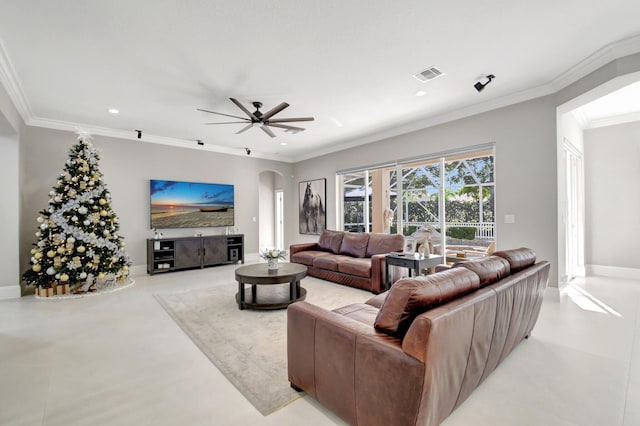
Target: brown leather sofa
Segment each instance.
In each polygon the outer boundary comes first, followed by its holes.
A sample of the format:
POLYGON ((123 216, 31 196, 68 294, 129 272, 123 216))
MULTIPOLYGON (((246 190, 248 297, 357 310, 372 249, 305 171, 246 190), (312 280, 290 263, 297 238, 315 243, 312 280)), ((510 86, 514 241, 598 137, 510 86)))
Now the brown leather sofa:
POLYGON ((367 290, 377 294, 386 289, 385 278, 385 255, 391 252, 401 252, 404 247, 404 236, 396 234, 364 233, 356 233, 328 230, 324 230, 316 243, 295 244, 290 246, 290 261, 306 265, 308 275, 350 286, 367 290))
POLYGON ((547 261, 536 262, 535 253, 529 249, 520 249, 497 252, 486 258, 457 263, 449 270, 426 276, 401 279, 387 292, 377 295, 363 304, 353 304, 331 311, 301 301, 288 307, 288 377, 294 389, 303 390, 352 425, 438 425, 477 388, 519 342, 529 335, 537 320, 548 281, 550 265, 547 261))

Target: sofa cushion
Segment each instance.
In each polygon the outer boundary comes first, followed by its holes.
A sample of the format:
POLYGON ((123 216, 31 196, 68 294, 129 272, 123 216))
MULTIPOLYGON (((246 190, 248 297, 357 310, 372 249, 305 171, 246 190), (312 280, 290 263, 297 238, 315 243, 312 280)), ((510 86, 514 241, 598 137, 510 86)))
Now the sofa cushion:
POLYGON ((370 257, 377 254, 384 254, 392 252, 401 252, 404 247, 404 236, 400 234, 388 234, 372 233, 370 234, 365 256, 370 257))
POLYGON ((319 256, 313 259, 313 266, 317 268, 327 270, 334 271, 338 271, 338 265, 341 261, 352 259, 348 256, 336 255, 326 253, 326 256, 319 256))
POLYGON ((361 303, 355 303, 338 308, 333 310, 333 312, 352 319, 361 323, 365 324, 369 326, 373 326, 376 316, 378 313, 378 309, 370 305, 361 303))
POLYGON ((322 251, 312 250, 307 251, 303 251, 294 253, 291 256, 291 262, 303 264, 308 266, 312 266, 315 259, 320 257, 329 256, 330 254, 326 252, 322 251))
POLYGON ((536 254, 534 250, 528 248, 522 247, 523 248, 502 251, 498 251, 493 253, 494 256, 498 256, 507 260, 510 265, 511 273, 515 273, 532 265, 536 263, 536 254))
POLYGON ((341 259, 338 264, 338 271, 342 273, 351 275, 360 276, 368 279, 371 275, 371 259, 355 258, 345 257, 345 259, 341 259))
POLYGON ((451 268, 456 268, 460 267, 465 268, 477 274, 480 280, 480 288, 498 281, 503 278, 509 275, 510 271, 510 263, 503 258, 496 256, 490 256, 490 257, 465 261, 455 263, 451 268))
POLYGON ((376 318, 374 326, 378 330, 397 335, 404 335, 415 317, 423 312, 478 289, 480 281, 478 275, 465 268, 457 268, 431 275, 401 279, 392 286, 376 318))
POLYGON ((368 242, 369 238, 369 234, 365 233, 357 233, 345 232, 342 239, 342 243, 340 247, 340 254, 361 258, 365 257, 368 242))
POLYGON ((330 252, 338 255, 340 249, 344 233, 345 232, 339 231, 327 230, 323 230, 319 238, 318 245, 321 250, 330 252))

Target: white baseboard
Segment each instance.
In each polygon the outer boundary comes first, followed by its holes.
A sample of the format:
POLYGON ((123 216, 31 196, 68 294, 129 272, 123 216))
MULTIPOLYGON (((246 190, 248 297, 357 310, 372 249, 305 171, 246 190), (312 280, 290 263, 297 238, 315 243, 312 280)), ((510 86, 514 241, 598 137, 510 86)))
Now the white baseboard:
POLYGON ((595 275, 596 276, 604 276, 617 278, 634 279, 640 279, 640 269, 635 268, 617 267, 601 265, 586 265, 586 275, 589 276, 595 275))
POLYGON ((21 298, 21 290, 20 285, 12 285, 10 286, 0 286, 0 300, 5 299, 21 298))

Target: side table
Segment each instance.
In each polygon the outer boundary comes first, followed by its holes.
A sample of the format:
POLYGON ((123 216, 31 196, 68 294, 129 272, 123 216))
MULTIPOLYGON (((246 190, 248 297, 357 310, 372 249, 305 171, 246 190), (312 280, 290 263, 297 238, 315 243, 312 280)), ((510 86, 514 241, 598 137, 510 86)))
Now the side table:
POLYGON ((391 280, 389 272, 389 266, 397 266, 409 268, 409 277, 412 277, 412 270, 415 274, 415 276, 419 276, 424 268, 430 268, 443 263, 443 256, 432 254, 422 257, 417 257, 413 254, 392 253, 385 256, 385 276, 387 288, 388 290, 393 283, 390 282, 391 280))

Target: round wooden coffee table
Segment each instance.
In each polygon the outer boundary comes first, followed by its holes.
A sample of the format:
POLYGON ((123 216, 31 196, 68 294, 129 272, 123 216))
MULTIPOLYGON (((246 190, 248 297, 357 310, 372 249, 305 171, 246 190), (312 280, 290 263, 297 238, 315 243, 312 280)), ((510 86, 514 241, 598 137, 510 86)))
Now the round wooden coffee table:
POLYGON ((280 263, 278 270, 269 270, 266 263, 261 263, 239 267, 235 271, 235 277, 238 283, 238 292, 236 295, 236 301, 240 310, 247 309, 281 309, 296 301, 300 301, 306 299, 306 290, 300 286, 300 280, 306 276, 307 272, 307 267, 303 265, 295 263, 280 263), (270 299, 258 300, 257 289, 258 285, 282 284, 289 283, 289 298, 284 300, 276 300, 270 299), (245 284, 251 284, 251 302, 245 301, 245 284))

